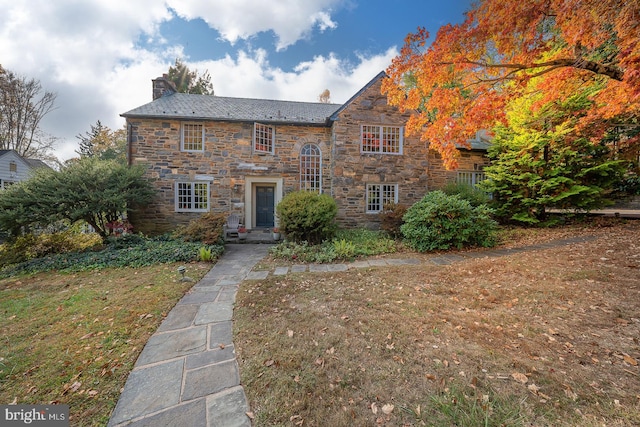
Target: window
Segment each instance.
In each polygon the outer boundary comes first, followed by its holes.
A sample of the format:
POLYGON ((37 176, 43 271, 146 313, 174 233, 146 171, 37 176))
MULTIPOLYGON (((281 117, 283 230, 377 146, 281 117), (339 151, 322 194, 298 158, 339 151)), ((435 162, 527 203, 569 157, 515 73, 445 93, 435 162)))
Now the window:
POLYGON ((274 153, 275 129, 273 126, 263 125, 264 124, 254 123, 254 130, 253 147, 255 152, 266 153, 274 153))
POLYGON ((17 163, 13 161, 12 160, 9 164, 9 171, 12 173, 16 173, 17 171, 17 163))
POLYGON ((367 184, 366 205, 366 213, 377 213, 382 211, 383 207, 386 203, 397 203, 398 199, 398 184, 367 184))
POLYGON ((403 154, 403 128, 396 126, 385 126, 361 125, 361 152, 366 153, 401 154, 403 154))
POLYGON ((300 153, 300 190, 306 190, 320 193, 322 185, 321 152, 318 146, 314 144, 308 144, 303 146, 300 153))
POLYGON ((209 182, 176 182, 175 201, 176 212, 205 212, 209 211, 209 182))
POLYGON ((204 126, 199 123, 183 123, 181 129, 181 151, 204 151, 204 126))
POLYGON ((457 173, 457 178, 456 182, 460 184, 465 184, 471 186, 475 186, 481 181, 485 180, 485 176, 484 172, 460 171, 457 173))

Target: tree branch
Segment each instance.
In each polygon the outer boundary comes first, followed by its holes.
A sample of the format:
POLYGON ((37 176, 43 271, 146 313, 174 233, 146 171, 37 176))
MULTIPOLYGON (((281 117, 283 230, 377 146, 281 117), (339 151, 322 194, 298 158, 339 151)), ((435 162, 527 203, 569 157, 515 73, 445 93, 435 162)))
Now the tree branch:
POLYGON ((604 75, 619 81, 623 81, 623 72, 617 67, 588 60, 581 58, 562 58, 554 60, 538 63, 524 64, 516 63, 492 64, 482 61, 464 60, 456 62, 442 62, 441 65, 447 65, 464 64, 475 65, 486 68, 498 68, 511 69, 517 71, 549 67, 549 69, 539 72, 536 76, 544 74, 554 69, 565 67, 570 67, 590 71, 596 74, 604 75))

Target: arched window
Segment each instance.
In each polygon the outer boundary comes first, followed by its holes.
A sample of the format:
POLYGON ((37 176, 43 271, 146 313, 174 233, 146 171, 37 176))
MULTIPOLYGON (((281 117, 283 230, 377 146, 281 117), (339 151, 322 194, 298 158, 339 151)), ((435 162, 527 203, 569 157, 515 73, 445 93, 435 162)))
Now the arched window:
POLYGON ((322 192, 322 175, 321 152, 318 146, 314 144, 308 144, 303 146, 300 153, 300 189, 303 190, 314 191, 320 193, 322 192))

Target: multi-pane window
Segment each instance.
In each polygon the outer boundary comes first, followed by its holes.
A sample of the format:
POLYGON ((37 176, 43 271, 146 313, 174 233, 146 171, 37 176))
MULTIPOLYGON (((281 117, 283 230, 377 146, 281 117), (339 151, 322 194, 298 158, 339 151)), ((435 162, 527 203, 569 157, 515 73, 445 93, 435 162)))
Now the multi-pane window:
POLYGON ((16 173, 17 171, 17 163, 12 161, 9 164, 9 169, 10 173, 16 173))
POLYGON ((203 124, 199 123, 183 123, 181 127, 181 151, 204 151, 204 128, 203 124))
POLYGON ((465 184, 471 186, 475 186, 482 181, 486 179, 484 172, 478 171, 459 171, 457 174, 457 183, 461 184, 465 184))
POLYGON ((266 125, 258 123, 254 123, 254 130, 253 147, 255 152, 270 153, 274 153, 275 129, 273 126, 266 125))
POLYGON ((364 153, 403 154, 403 128, 398 126, 388 126, 366 125, 361 125, 361 151, 364 153))
POLYGON ((377 213, 382 211, 385 204, 390 203, 398 203, 398 184, 367 184, 366 203, 366 213, 377 213))
POLYGON ((176 182, 175 199, 176 212, 205 212, 209 210, 209 182, 176 182))
POLYGON ((314 191, 320 193, 321 191, 322 172, 321 165, 321 152, 318 146, 313 144, 308 144, 303 146, 300 153, 300 189, 305 190, 314 191))

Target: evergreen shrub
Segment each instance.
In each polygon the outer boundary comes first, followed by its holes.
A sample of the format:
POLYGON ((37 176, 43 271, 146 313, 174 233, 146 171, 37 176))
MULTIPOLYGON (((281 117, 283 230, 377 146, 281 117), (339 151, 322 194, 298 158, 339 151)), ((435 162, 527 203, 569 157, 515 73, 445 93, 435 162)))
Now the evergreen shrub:
POLYGON ((457 195, 448 195, 441 191, 434 191, 429 193, 421 200, 409 208, 404 217, 405 223, 400 227, 406 244, 415 250, 422 252, 437 250, 445 250, 454 247, 459 249, 466 246, 478 246, 489 247, 495 245, 496 240, 497 224, 491 217, 492 211, 485 205, 474 207, 466 200, 457 195))
POLYGON ((311 244, 319 244, 326 240, 332 239, 338 229, 335 220, 337 213, 337 205, 334 199, 327 195, 306 191, 296 191, 286 195, 276 208, 279 219, 279 227, 288 240, 299 242, 305 241, 311 244))

